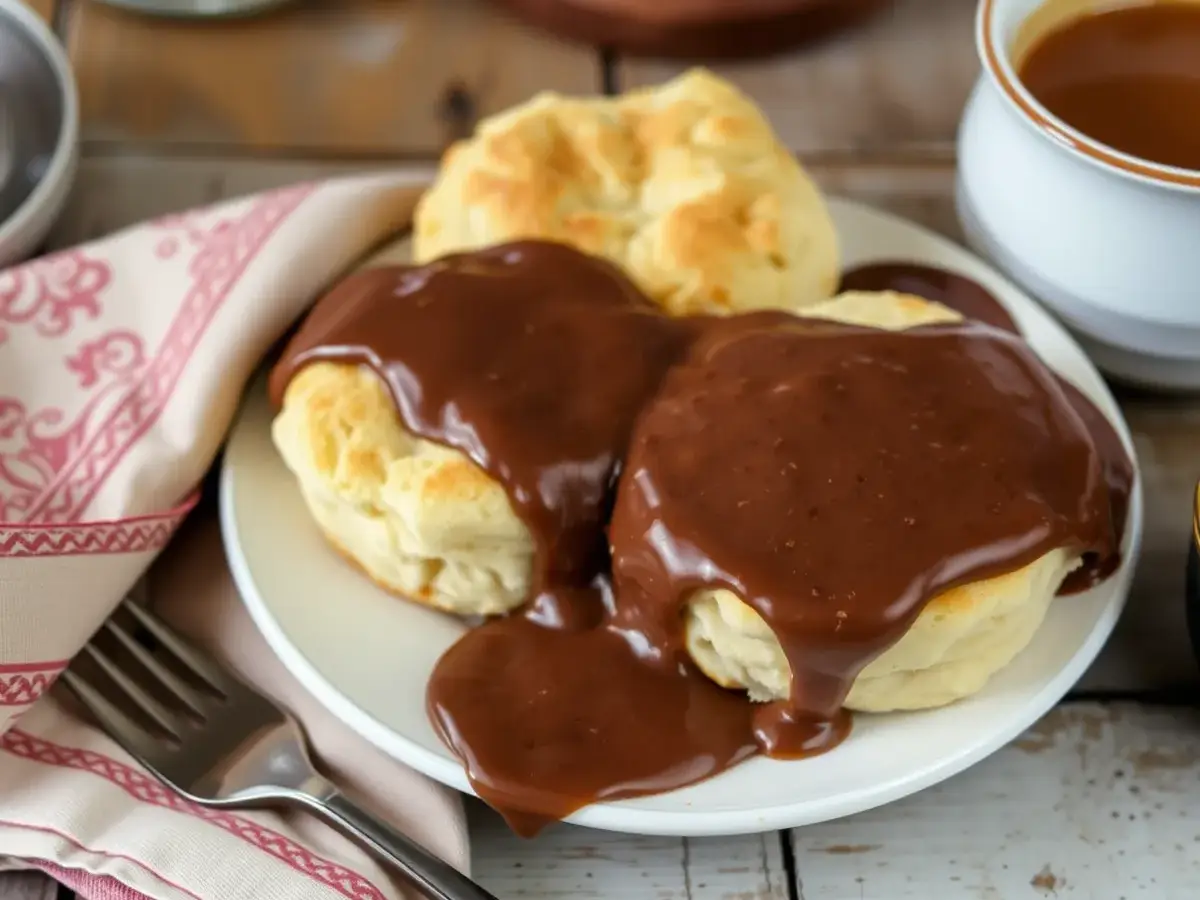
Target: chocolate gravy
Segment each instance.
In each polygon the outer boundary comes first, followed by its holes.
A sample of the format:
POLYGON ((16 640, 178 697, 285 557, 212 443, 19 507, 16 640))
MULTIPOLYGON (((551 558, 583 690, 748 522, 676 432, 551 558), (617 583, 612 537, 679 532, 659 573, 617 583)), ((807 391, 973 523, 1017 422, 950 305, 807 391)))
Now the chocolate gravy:
POLYGON ((1200 169, 1200 121, 1194 111, 1200 107, 1200 6, 1189 2, 1151 2, 1088 10, 1039 39, 1018 64, 1019 77, 1030 93, 1052 114, 1080 132, 1119 151, 1148 161, 1193 170, 1200 169))
MULTIPOLYGON (((286 349, 270 383, 276 402, 296 370, 317 358, 362 363, 382 375, 407 430, 459 449, 504 486, 535 541, 532 598, 520 612, 472 629, 441 658, 428 687, 429 714, 444 741, 463 761, 475 790, 526 835, 590 802, 664 791, 702 780, 756 753, 792 758, 830 749, 849 732, 841 702, 861 667, 897 640, 931 597, 946 588, 1017 569, 1057 546, 1090 553, 1087 578, 1098 579, 1117 557, 1120 533, 1109 493, 1131 469, 1120 442, 1088 402, 1066 392, 1017 336, 976 322, 895 333, 762 312, 721 319, 675 320, 660 316, 618 269, 562 245, 527 241, 444 258, 425 267, 372 270, 351 276, 321 301, 286 349), (682 619, 690 594, 702 587, 728 587, 759 612, 781 640, 793 673, 790 699, 760 706, 700 675, 684 651, 682 619), (1088 432, 1099 425, 1114 438, 1111 446, 1088 432)), ((939 283, 936 270, 907 271, 909 282, 939 283)))
POLYGON ((876 262, 857 266, 843 273, 838 292, 857 291, 891 291, 910 294, 937 302, 958 312, 963 316, 1015 334, 1020 334, 1020 330, 1009 312, 992 294, 972 279, 952 272, 915 263, 901 262, 876 262))
POLYGON ((901 333, 780 317, 711 331, 698 341, 688 359, 672 369, 635 430, 610 527, 617 621, 661 647, 672 644, 686 599, 700 586, 725 586, 757 610, 781 642, 792 671, 791 699, 756 709, 755 729, 758 745, 772 756, 808 741, 811 729, 835 717, 858 671, 905 633, 928 599, 950 588, 1012 571, 1059 547, 1109 557, 1116 550, 1102 461, 1088 432, 1045 367, 1020 338, 976 323, 929 327, 901 333))
MULTIPOLYGON (((855 267, 842 274, 839 291, 892 291, 910 294, 942 304, 969 318, 1018 335, 1022 333, 1010 313, 987 289, 965 276, 916 263, 902 262, 874 262, 855 267)), ((1116 534, 1123 534, 1133 479, 1133 471, 1121 439, 1110 422, 1079 389, 1057 374, 1060 387, 1077 414, 1084 420, 1104 462, 1104 476, 1109 488, 1112 515, 1116 534)), ((1072 573, 1059 590, 1060 594, 1078 593, 1098 584, 1119 568, 1120 554, 1114 553, 1102 560, 1092 556, 1088 564, 1072 573)))
POLYGON ((663 373, 685 346, 686 329, 666 327, 656 308, 611 264, 552 243, 518 243, 446 258, 423 267, 390 267, 362 270, 340 283, 306 318, 272 375, 270 390, 277 403, 294 371, 316 359, 351 361, 369 365, 385 380, 407 430, 463 452, 504 485, 516 512, 528 526, 536 545, 537 583, 543 586, 585 584, 604 566, 603 525, 616 473, 634 418, 663 373))

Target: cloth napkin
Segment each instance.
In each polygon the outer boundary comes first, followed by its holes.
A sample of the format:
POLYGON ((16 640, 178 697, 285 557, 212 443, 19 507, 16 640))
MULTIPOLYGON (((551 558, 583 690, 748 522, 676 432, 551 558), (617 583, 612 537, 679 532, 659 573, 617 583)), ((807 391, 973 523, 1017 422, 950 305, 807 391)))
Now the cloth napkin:
POLYGON ((0 272, 0 869, 37 868, 95 900, 275 900, 381 900, 412 895, 356 847, 304 816, 199 809, 165 789, 93 726, 61 690, 49 691, 58 674, 135 584, 166 617, 294 711, 305 724, 324 769, 352 794, 464 871, 468 848, 459 798, 374 751, 331 718, 277 663, 243 610, 226 567, 212 504, 198 501, 197 488, 221 446, 245 384, 267 350, 327 285, 406 229, 423 183, 409 175, 379 174, 295 186, 165 218, 0 272))

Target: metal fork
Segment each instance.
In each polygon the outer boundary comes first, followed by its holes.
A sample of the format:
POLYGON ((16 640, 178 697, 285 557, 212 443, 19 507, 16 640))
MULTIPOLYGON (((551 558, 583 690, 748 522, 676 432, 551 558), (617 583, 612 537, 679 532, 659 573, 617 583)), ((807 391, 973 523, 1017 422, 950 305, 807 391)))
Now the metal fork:
POLYGON ((302 807, 360 843, 383 861, 392 863, 416 887, 435 900, 498 900, 489 892, 341 794, 311 763, 304 734, 292 716, 196 649, 147 610, 128 598, 60 678, 118 744, 169 787, 196 804, 224 808, 279 806, 302 807))

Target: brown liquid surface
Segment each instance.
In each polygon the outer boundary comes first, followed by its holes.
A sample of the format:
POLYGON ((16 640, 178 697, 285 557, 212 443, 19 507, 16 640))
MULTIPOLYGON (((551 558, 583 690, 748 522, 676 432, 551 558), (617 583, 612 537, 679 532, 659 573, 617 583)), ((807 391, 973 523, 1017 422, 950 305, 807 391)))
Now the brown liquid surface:
MULTIPOLYGON (((839 291, 893 291, 911 294, 936 302, 955 310, 966 317, 1018 335, 1022 333, 1010 313, 987 289, 965 276, 916 263, 898 262, 875 262, 855 267, 843 273, 839 291)), ((1104 475, 1109 488, 1112 517, 1117 535, 1123 534, 1132 486, 1133 472, 1120 437, 1111 423, 1077 387, 1057 375, 1060 387, 1077 414, 1084 420, 1104 462, 1104 475)), ((1070 574, 1060 589, 1059 594, 1078 593, 1093 587, 1113 573, 1120 564, 1120 555, 1115 553, 1104 559, 1093 558, 1083 567, 1070 574)))
POLYGON ((759 744, 769 752, 800 724, 836 717, 851 683, 863 667, 904 633, 929 598, 954 586, 1010 572, 1058 547, 1111 553, 1112 524, 1100 457, 1087 431, 1048 372, 1019 338, 975 324, 927 327, 903 334, 783 318, 712 330, 695 347, 687 362, 673 368, 634 433, 610 528, 618 618, 662 647, 671 644, 688 594, 705 584, 725 586, 757 610, 781 641, 793 673, 791 700, 760 708, 756 715, 759 744))
POLYGON ((1075 129, 1119 151, 1156 163, 1200 170, 1200 26, 1200 5, 1184 2, 1158 2, 1090 14, 1068 23, 1039 40, 1019 66, 1019 75, 1026 88, 1049 111, 1075 129))
MULTIPOLYGON (((789 759, 830 749, 850 730, 841 702, 858 671, 899 638, 932 595, 952 586, 1013 570, 1060 546, 1095 553, 1091 573, 1101 573, 1116 560, 1121 522, 1112 516, 1109 473, 1132 471, 1122 448, 1089 435, 1089 425, 1108 425, 1085 399, 1083 413, 1018 337, 980 324, 929 327, 900 334, 759 312, 727 319, 672 320, 659 316, 616 269, 557 244, 523 242, 450 258, 421 268, 391 268, 354 275, 323 299, 289 345, 271 380, 276 401, 297 369, 315 358, 366 363, 385 378, 408 430, 461 449, 505 487, 536 541, 534 596, 521 612, 471 630, 442 657, 427 689, 431 717, 445 742, 462 759, 475 790, 526 835, 590 802, 664 791, 702 780, 758 752, 789 759), (790 700, 756 706, 698 674, 683 648, 682 617, 689 594, 703 585, 728 587, 755 607, 780 638, 794 673, 790 700)), ((980 298, 937 271, 906 268, 900 274, 929 293, 980 298)))
POLYGON ((360 271, 339 284, 304 322, 272 376, 271 391, 277 403, 294 370, 317 358, 367 363, 385 379, 407 430, 462 451, 505 486, 515 509, 535 537, 538 585, 585 584, 604 565, 603 529, 610 493, 634 417, 687 340, 684 328, 665 328, 658 310, 612 265, 553 244, 503 246, 417 268, 379 268, 360 271))

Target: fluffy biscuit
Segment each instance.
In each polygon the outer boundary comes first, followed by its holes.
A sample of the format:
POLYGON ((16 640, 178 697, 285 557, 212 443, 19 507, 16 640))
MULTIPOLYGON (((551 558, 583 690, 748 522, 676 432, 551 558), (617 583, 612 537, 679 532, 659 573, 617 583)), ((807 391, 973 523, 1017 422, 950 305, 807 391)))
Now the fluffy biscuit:
MULTIPOLYGON (((1020 570, 946 591, 932 599, 900 640, 869 664, 856 679, 844 705, 849 709, 868 712, 922 709, 944 705, 978 692, 993 674, 1006 666, 1031 640, 1064 578, 1081 563, 1079 556, 1055 549, 1020 570)), ((703 589, 690 597, 685 624, 686 646, 691 657, 704 673, 722 686, 747 690, 752 699, 762 701, 786 698, 790 691, 790 668, 778 639, 758 613, 727 589, 703 589)), ((959 315, 943 306, 901 293, 848 293, 804 312, 816 317, 895 330, 961 319, 959 315)))
POLYGON ((611 98, 575 99, 547 92, 480 123, 474 136, 448 149, 435 182, 417 206, 413 249, 417 261, 519 238, 558 240, 605 257, 622 267, 652 299, 673 315, 732 312, 756 308, 798 308, 830 298, 839 280, 837 236, 820 193, 753 103, 731 85, 704 70, 694 70, 660 86, 611 98))
POLYGON ((460 452, 410 435, 401 427, 393 402, 381 380, 367 367, 316 361, 302 368, 290 382, 272 427, 273 442, 296 479, 311 514, 332 545, 382 587, 410 599, 459 615, 492 615, 512 609, 525 599, 530 583, 534 544, 525 525, 514 513, 504 489, 460 452))

